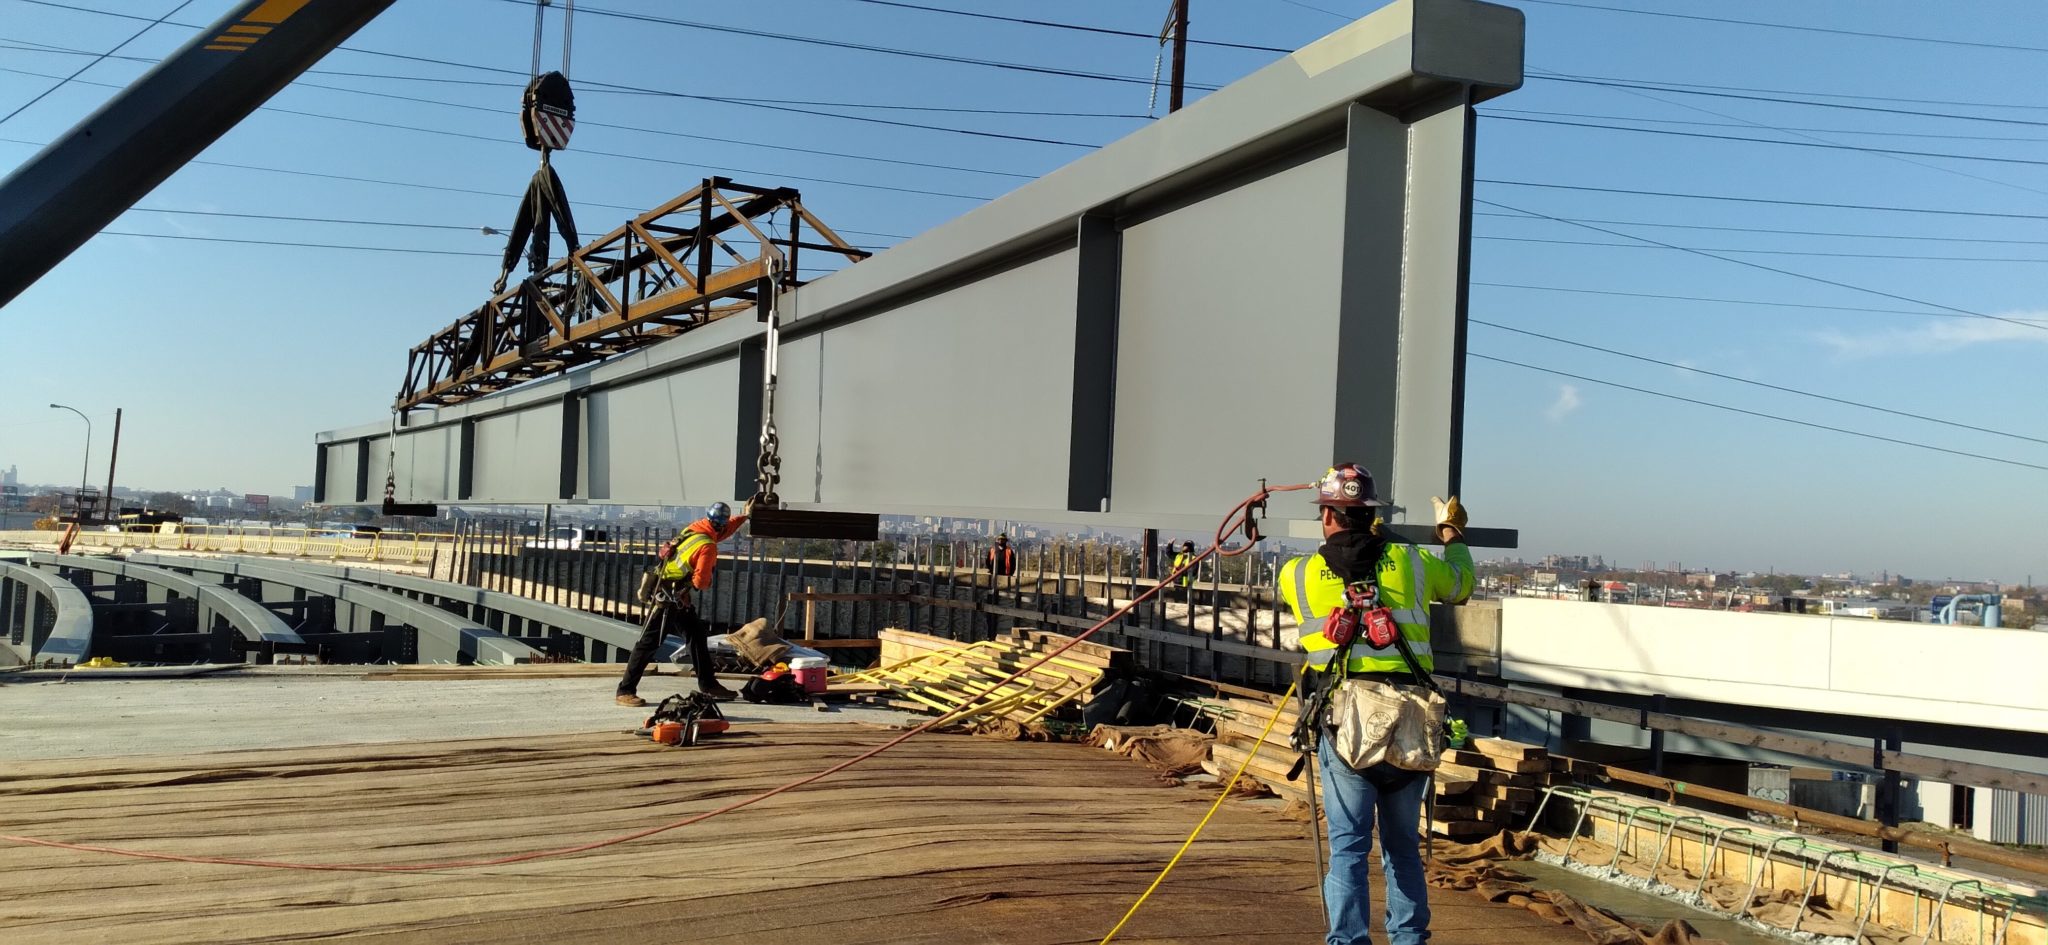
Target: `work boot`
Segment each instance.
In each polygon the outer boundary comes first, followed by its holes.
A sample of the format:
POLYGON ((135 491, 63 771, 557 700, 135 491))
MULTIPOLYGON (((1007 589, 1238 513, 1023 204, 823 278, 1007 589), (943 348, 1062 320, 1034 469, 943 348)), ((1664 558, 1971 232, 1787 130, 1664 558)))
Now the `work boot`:
POLYGON ((733 690, 715 681, 707 683, 699 683, 699 690, 712 699, 720 701, 732 701, 738 698, 739 694, 733 690))
POLYGON ((649 704, 645 700, 635 694, 619 694, 615 697, 615 701, 618 705, 630 707, 643 707, 649 704))

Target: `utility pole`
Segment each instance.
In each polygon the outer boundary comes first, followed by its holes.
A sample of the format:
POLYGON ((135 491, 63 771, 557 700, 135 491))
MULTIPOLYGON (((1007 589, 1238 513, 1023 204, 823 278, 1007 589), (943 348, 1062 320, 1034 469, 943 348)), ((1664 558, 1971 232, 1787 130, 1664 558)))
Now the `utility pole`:
POLYGON ((110 455, 107 485, 103 498, 105 505, 105 519, 110 522, 115 520, 116 507, 114 499, 114 483, 122 418, 122 409, 117 407, 110 455))
POLYGON ((1189 0, 1173 0, 1173 23, 1171 28, 1173 45, 1170 81, 1169 114, 1182 108, 1185 74, 1185 63, 1189 17, 1189 0))

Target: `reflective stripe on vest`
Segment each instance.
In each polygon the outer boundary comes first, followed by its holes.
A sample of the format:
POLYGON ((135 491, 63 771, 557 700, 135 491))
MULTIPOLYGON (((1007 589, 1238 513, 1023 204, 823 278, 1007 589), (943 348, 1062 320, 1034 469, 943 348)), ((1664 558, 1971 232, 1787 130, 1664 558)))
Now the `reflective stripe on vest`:
POLYGON ((665 580, 681 580, 691 576, 694 566, 694 559, 697 552, 707 545, 715 545, 714 541, 708 537, 696 532, 691 532, 686 536, 672 559, 662 563, 661 574, 665 580))

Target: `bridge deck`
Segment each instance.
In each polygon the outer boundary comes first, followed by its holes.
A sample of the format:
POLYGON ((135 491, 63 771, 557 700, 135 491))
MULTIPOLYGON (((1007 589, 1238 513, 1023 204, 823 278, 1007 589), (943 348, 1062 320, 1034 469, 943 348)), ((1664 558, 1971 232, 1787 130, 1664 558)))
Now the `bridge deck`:
MULTIPOLYGON (((414 875, 300 872, 113 859, 39 848, 0 846, 0 880, 21 893, 9 900, 9 942, 25 944, 93 939, 215 943, 331 935, 394 943, 691 941, 696 942, 1072 942, 1098 939, 1172 852, 1212 795, 1163 783, 1141 766, 1083 746, 935 736, 916 740, 849 773, 705 824, 570 858, 414 875)), ((585 841, 678 818, 806 773, 889 737, 886 729, 866 725, 752 724, 740 736, 695 751, 660 749, 615 733, 139 758, 26 762, 0 777, 0 821, 7 830, 78 841, 222 855, 383 862, 486 856, 585 841)), ((1191 855, 1120 940, 1304 943, 1321 940, 1311 852, 1301 825, 1235 802, 1224 807, 1191 855)), ((1467 893, 1432 890, 1439 943, 1582 943, 1580 933, 1467 893)))

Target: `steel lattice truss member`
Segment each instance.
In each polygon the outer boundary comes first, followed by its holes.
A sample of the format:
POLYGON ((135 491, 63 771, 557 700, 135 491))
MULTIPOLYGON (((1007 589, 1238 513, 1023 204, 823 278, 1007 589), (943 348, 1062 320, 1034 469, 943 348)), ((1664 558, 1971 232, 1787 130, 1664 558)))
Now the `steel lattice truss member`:
POLYGON ((781 259, 779 291, 800 286, 800 250, 824 251, 857 262, 872 254, 850 245, 803 207, 796 189, 753 187, 710 177, 699 186, 635 218, 491 300, 411 350, 396 409, 453 404, 669 338, 738 311, 750 309, 769 288, 770 260, 781 259))

